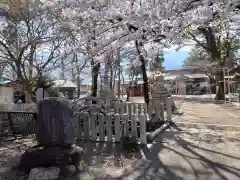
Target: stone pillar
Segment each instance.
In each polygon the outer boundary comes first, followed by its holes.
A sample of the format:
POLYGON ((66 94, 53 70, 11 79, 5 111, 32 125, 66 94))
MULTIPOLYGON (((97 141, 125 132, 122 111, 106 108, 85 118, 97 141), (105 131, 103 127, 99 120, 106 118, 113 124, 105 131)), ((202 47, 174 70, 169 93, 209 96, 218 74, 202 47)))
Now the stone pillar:
POLYGON ((111 98, 115 99, 115 95, 113 91, 110 88, 109 83, 110 85, 109 78, 109 74, 108 76, 109 70, 109 66, 107 62, 105 63, 105 67, 103 79, 103 85, 101 90, 100 91, 100 97, 103 98, 111 98))

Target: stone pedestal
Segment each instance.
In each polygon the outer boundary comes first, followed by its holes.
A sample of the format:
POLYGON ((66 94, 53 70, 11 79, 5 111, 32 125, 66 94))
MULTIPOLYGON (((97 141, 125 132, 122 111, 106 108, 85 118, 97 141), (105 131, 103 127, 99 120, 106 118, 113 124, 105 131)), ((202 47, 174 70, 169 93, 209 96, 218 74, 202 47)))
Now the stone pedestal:
POLYGON ((23 154, 20 161, 18 169, 22 172, 28 173, 31 169, 43 167, 56 167, 63 168, 68 165, 73 165, 77 168, 79 164, 83 151, 83 149, 77 146, 73 145, 72 146, 66 147, 53 146, 45 147, 40 146, 32 147, 26 150, 23 154))

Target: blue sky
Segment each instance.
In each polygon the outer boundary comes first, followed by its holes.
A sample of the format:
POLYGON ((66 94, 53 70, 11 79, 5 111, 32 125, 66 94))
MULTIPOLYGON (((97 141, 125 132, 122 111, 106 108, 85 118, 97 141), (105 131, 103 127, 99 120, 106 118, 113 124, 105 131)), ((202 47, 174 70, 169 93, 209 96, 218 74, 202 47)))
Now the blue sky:
POLYGON ((173 51, 165 52, 164 54, 165 62, 163 64, 166 69, 176 69, 181 68, 181 65, 182 67, 184 61, 189 55, 189 51, 188 51, 184 49, 185 50, 173 51))

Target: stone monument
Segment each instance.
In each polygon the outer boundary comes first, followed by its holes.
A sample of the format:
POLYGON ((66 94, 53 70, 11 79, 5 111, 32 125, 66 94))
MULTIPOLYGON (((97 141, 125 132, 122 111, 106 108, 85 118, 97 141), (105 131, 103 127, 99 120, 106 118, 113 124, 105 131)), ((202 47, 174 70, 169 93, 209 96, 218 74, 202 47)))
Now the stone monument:
POLYGON ((103 85, 100 91, 100 97, 103 98, 115 99, 116 97, 114 93, 110 88, 109 84, 111 83, 109 81, 109 77, 108 73, 109 71, 109 67, 108 63, 105 63, 105 67, 103 79, 103 85))
POLYGON ((22 156, 20 162, 19 166, 19 170, 28 173, 32 170, 38 168, 54 167, 59 168, 59 174, 63 176, 67 176, 66 172, 69 165, 74 165, 77 169, 79 164, 82 149, 74 144, 75 139, 74 138, 72 122, 73 114, 72 110, 70 107, 70 103, 68 100, 61 98, 47 98, 49 99, 44 99, 37 103, 37 109, 35 127, 36 138, 39 144, 36 146, 27 149, 22 156))
MULTIPOLYGON (((158 101, 162 102, 166 105, 167 104, 166 99, 167 101, 167 97, 171 97, 171 95, 167 89, 167 88, 164 87, 164 79, 162 75, 160 75, 156 77, 156 80, 154 84, 152 92, 153 92, 152 95, 152 100, 154 101, 158 101)), ((177 109, 175 104, 173 100, 172 101, 172 109, 173 113, 177 109)))
POLYGON ((164 80, 162 75, 160 75, 156 77, 156 80, 153 86, 152 95, 152 100, 155 101, 160 101, 165 102, 167 97, 171 96, 168 91, 164 86, 164 80))
MULTIPOLYGON (((163 124, 164 122, 164 109, 166 109, 166 106, 168 97, 171 97, 171 95, 168 91, 167 88, 164 87, 164 80, 162 75, 157 75, 159 76, 156 76, 154 84, 152 90, 152 96, 151 100, 149 104, 148 113, 151 120, 150 119, 152 125, 153 122, 153 125, 157 123, 158 124, 163 124)), ((172 103, 172 111, 176 111, 176 107, 173 100, 172 103)))

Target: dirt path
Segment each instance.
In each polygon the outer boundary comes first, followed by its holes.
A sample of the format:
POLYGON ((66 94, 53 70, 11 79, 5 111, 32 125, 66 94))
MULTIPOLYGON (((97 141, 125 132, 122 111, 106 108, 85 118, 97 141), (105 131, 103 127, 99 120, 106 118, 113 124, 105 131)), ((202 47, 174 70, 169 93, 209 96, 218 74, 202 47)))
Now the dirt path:
MULTIPOLYGON (((174 115, 173 118, 174 121, 188 122, 195 123, 206 123, 210 124, 229 125, 236 125, 240 126, 240 110, 239 108, 229 107, 223 104, 217 104, 210 102, 192 101, 180 100, 182 101, 177 101, 175 102, 179 108, 180 108, 183 113, 184 114, 180 116, 178 115, 174 115)), ((131 100, 133 102, 140 103, 144 103, 144 101, 143 97, 132 97, 131 100)))
POLYGON ((197 102, 185 102, 187 101, 183 102, 181 106, 183 114, 182 116, 174 116, 173 120, 179 121, 195 123, 206 123, 211 124, 230 125, 236 125, 240 126, 240 110, 229 107, 223 106, 225 105, 220 104, 197 102))
POLYGON ((148 179, 155 180, 225 180, 240 180, 240 156, 239 152, 240 148, 240 144, 239 140, 240 136, 240 132, 219 131, 192 129, 183 129, 183 132, 172 131, 168 131, 162 134, 155 142, 144 149, 144 152, 146 159, 138 161, 130 168, 126 171, 122 175, 118 180, 126 180, 130 179, 135 180, 144 180, 148 179))

